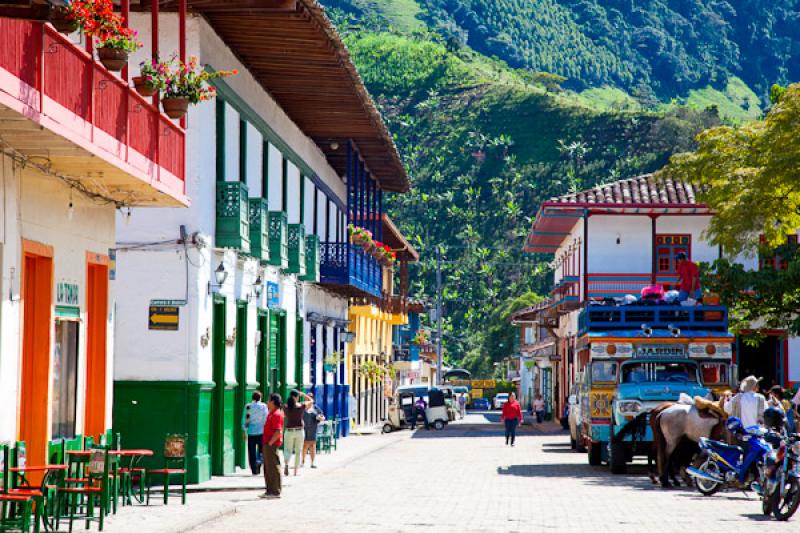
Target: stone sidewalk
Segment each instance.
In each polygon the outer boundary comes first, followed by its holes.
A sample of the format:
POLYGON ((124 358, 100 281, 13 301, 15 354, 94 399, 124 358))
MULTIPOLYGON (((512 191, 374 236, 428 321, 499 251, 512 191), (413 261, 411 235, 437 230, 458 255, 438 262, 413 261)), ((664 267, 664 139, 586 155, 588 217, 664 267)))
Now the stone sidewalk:
MULTIPOLYGON (((258 497, 264 490, 263 476, 254 476, 248 471, 238 471, 235 475, 213 478, 207 482, 187 487, 187 506, 180 505, 180 497, 170 496, 168 505, 163 505, 163 493, 153 490, 149 506, 136 505, 118 508, 118 514, 107 517, 105 530, 110 533, 144 533, 155 532, 174 533, 187 531, 206 523, 236 513, 239 506, 248 502, 259 501, 258 497)), ((411 437, 411 433, 407 431, 384 435, 372 429, 339 440, 337 450, 317 455, 317 469, 301 468, 297 477, 291 475, 283 479, 283 490, 285 497, 291 497, 293 489, 308 483, 328 471, 343 468, 353 461, 376 452, 398 440, 411 437)))

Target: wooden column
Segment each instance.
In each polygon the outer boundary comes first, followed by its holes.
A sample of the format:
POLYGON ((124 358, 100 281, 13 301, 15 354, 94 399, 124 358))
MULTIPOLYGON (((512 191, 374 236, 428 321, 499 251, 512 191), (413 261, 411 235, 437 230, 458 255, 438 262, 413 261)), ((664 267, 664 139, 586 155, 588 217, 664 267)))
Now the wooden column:
POLYGON ((402 260, 400 264, 400 289, 399 294, 404 301, 408 295, 409 274, 408 267, 408 260, 402 260))
MULTIPOLYGON (((186 63, 186 16, 187 0, 179 0, 179 58, 182 63, 186 63)), ((180 126, 185 129, 186 126, 186 116, 180 117, 180 126)))
MULTIPOLYGON (((159 14, 159 0, 151 0, 151 45, 152 59, 157 61, 159 54, 159 26, 158 22, 159 14)), ((159 105, 159 96, 157 92, 152 98, 153 105, 158 109, 159 105)))
MULTIPOLYGON (((121 15, 123 19, 123 25, 125 28, 129 27, 130 0, 121 0, 120 9, 121 7, 121 15)), ((121 73, 122 79, 126 81, 126 84, 129 80, 129 68, 127 62, 121 73)))

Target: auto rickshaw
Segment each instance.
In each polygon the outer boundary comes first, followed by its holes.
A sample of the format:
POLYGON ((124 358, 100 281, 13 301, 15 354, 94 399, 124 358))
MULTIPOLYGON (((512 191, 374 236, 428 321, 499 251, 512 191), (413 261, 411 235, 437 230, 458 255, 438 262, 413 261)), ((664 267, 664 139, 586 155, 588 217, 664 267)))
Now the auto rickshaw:
MULTIPOLYGON (((382 431, 388 433, 397 430, 411 427, 411 417, 415 416, 414 406, 417 399, 422 396, 418 390, 398 390, 394 397, 389 400, 388 416, 384 423, 382 431)), ((429 389, 428 394, 428 406, 425 410, 425 415, 428 425, 438 430, 442 430, 448 421, 448 413, 443 392, 437 389, 429 389)))

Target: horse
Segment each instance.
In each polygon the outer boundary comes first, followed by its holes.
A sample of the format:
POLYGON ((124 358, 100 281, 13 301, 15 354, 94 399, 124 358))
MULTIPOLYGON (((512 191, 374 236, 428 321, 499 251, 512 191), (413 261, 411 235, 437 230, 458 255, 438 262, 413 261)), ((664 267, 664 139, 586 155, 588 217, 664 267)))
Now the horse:
MULTIPOLYGON (((671 486, 669 478, 671 475, 674 482, 679 485, 674 474, 675 470, 689 465, 698 448, 698 443, 701 437, 714 438, 718 439, 724 434, 727 415, 722 406, 722 399, 717 403, 696 396, 693 404, 666 402, 659 405, 650 412, 650 422, 653 435, 653 444, 659 481, 664 489, 671 486)), ((651 473, 651 479, 655 480, 651 473)))

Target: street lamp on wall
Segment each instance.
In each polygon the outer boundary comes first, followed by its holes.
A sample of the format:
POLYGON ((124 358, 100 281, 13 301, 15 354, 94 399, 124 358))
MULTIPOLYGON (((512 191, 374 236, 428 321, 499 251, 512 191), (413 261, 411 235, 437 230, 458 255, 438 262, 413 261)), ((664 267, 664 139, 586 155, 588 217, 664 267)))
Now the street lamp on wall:
POLYGON ((256 279, 253 283, 253 291, 251 299, 260 300, 263 290, 263 280, 261 276, 262 275, 258 275, 256 279))
POLYGON ((214 277, 216 284, 212 284, 209 280, 208 287, 208 293, 210 296, 212 292, 212 288, 220 288, 226 281, 228 276, 228 272, 226 271, 223 263, 220 263, 218 267, 214 271, 214 277))

